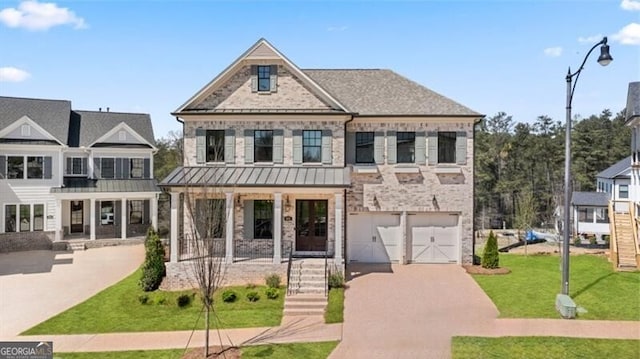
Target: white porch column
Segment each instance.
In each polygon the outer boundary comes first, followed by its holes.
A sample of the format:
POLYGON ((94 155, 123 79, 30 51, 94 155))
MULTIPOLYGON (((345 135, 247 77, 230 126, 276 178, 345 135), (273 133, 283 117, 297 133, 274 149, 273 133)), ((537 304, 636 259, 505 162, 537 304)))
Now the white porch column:
POLYGON ((171 230, 170 235, 170 262, 174 263, 178 262, 178 230, 179 226, 178 219, 179 193, 172 192, 170 202, 170 226, 171 230))
POLYGON ((152 228, 156 231, 158 230, 158 223, 157 225, 158 219, 158 199, 156 195, 155 195, 149 199, 150 203, 151 220, 151 224, 152 228))
POLYGON ((95 198, 91 198, 90 201, 90 240, 95 240, 96 238, 96 224, 97 226, 96 219, 96 202, 95 198))
POLYGON ((342 193, 335 193, 335 227, 334 240, 335 238, 334 247, 334 263, 337 265, 341 264, 343 259, 343 216, 344 210, 343 197, 342 193))
POLYGON ((121 202, 121 239, 125 239, 127 238, 126 234, 127 226, 127 199, 122 197, 121 202))
POLYGON ((402 211, 400 218, 400 224, 402 231, 402 236, 400 246, 400 264, 408 264, 407 255, 408 240, 407 227, 407 211, 402 211))
POLYGON ((56 202, 55 223, 55 241, 61 241, 63 238, 62 212, 62 200, 58 199, 56 202))
POLYGON ((225 195, 225 224, 226 222, 225 231, 225 259, 226 263, 233 263, 233 252, 234 244, 233 246, 234 228, 234 197, 232 192, 226 192, 225 195))
POLYGON ((273 263, 276 264, 280 263, 282 258, 281 254, 282 232, 282 193, 274 193, 274 211, 273 234, 274 246, 273 259, 273 263))

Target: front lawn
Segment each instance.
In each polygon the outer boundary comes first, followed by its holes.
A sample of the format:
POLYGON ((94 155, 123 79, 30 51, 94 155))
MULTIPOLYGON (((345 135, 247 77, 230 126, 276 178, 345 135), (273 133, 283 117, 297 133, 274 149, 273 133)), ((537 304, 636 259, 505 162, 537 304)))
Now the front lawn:
MULTIPOLYGON (((295 359, 299 358, 312 359, 326 359, 339 342, 319 342, 317 343, 305 343, 275 344, 241 347, 242 359, 269 358, 295 359)), ((182 357, 183 349, 175 349, 171 350, 131 351, 109 352, 92 352, 70 353, 55 353, 55 358, 68 359, 92 359, 96 358, 109 359, 174 359, 182 357)))
POLYGON ((332 323, 343 323, 344 299, 344 288, 333 288, 329 290, 327 308, 325 314, 325 322, 329 324, 332 323))
MULTIPOLYGON (((512 273, 505 275, 472 275, 498 308, 501 317, 514 318, 559 318, 555 308, 555 296, 560 292, 561 276, 559 256, 539 255, 526 256, 509 254, 500 254, 500 266, 509 268, 512 273)), ((570 257, 570 295, 579 307, 586 309, 587 313, 578 313, 579 319, 610 320, 640 320, 640 272, 615 272, 605 257, 590 255, 579 255, 570 257)))
POLYGON ((472 337, 454 337, 452 341, 452 359, 459 359, 510 358, 544 359, 613 358, 640 358, 640 340, 595 339, 587 338, 539 337, 506 337, 494 338, 472 337))
MULTIPOLYGON (((52 334, 70 334, 122 332, 190 330, 194 328, 202 307, 199 297, 195 296, 190 304, 183 308, 177 306, 176 301, 179 295, 184 294, 192 295, 193 291, 179 292, 170 292, 158 291, 145 293, 136 285, 141 275, 139 270, 130 276, 90 298, 84 302, 39 324, 23 333, 25 335, 52 334), (149 295, 147 304, 141 304, 139 296, 149 295)), ((237 294, 237 300, 232 303, 223 303, 220 290, 215 294, 216 311, 222 328, 233 328, 275 326, 281 323, 284 297, 284 290, 280 289, 280 296, 275 300, 267 299, 264 286, 259 286, 253 289, 242 287, 231 287, 237 294), (246 294, 251 291, 257 291, 261 298, 256 302, 249 302, 246 298, 246 294)), ((204 329, 204 314, 199 319, 196 329, 204 329)))

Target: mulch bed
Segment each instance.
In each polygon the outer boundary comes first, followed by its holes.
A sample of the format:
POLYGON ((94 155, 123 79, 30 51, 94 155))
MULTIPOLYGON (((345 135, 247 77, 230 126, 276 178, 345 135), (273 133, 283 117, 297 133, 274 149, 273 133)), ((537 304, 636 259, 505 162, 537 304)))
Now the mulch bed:
MULTIPOLYGON (((208 348, 210 353, 207 359, 241 359, 241 352, 239 348, 233 347, 229 348, 229 347, 212 346, 208 348)), ((181 359, 203 359, 204 347, 190 349, 181 359)))
POLYGON ((510 269, 506 268, 503 267, 494 269, 484 268, 482 266, 478 265, 467 265, 463 266, 467 272, 467 273, 471 274, 488 275, 500 275, 507 274, 511 272, 510 269))

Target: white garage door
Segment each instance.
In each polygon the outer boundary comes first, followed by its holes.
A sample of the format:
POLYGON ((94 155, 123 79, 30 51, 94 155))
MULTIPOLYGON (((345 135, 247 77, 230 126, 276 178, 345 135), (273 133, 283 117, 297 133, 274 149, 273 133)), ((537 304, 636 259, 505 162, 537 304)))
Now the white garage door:
POLYGON ((359 213, 348 215, 348 234, 347 238, 348 248, 348 257, 349 261, 357 262, 378 263, 387 263, 400 260, 400 243, 402 236, 402 230, 400 226, 400 214, 381 214, 359 213))
POLYGON ((414 263, 446 263, 457 262, 459 255, 459 244, 458 215, 448 214, 409 214, 408 219, 408 227, 409 243, 408 247, 410 251, 409 256, 414 263))

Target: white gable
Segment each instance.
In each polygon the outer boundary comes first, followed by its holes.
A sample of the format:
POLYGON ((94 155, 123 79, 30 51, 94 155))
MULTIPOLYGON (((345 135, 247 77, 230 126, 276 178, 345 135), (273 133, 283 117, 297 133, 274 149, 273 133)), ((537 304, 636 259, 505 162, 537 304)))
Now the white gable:
POLYGON ((0 138, 4 139, 25 140, 51 140, 60 143, 57 139, 27 116, 23 116, 18 120, 8 126, 0 132, 0 138))
POLYGON ((143 144, 151 146, 152 148, 156 148, 152 144, 147 141, 140 135, 134 130, 125 123, 123 121, 104 135, 93 142, 90 146, 92 146, 98 143, 128 144, 143 144))

